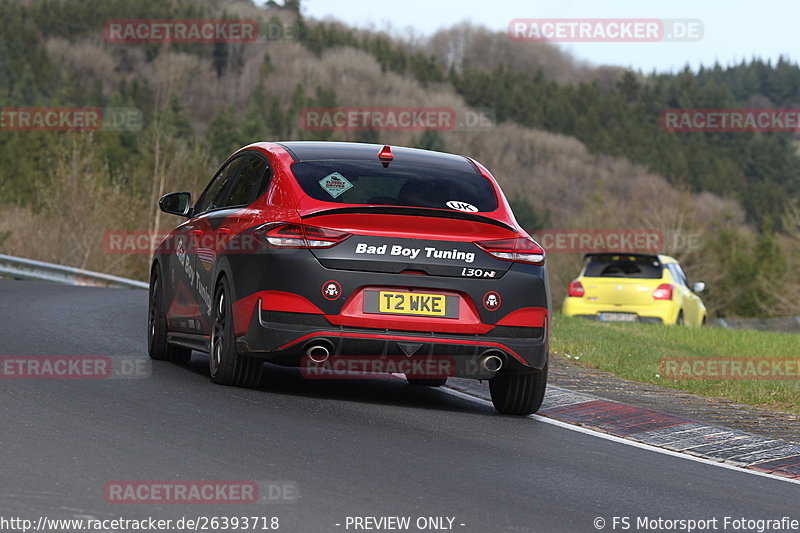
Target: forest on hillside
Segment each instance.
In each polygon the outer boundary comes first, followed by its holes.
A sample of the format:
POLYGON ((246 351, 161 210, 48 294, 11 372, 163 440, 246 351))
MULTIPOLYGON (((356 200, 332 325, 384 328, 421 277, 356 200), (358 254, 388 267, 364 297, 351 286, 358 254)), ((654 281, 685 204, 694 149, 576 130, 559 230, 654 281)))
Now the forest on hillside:
MULTIPOLYGON (((517 216, 529 231, 544 228, 654 228, 670 235, 682 232, 704 236, 699 246, 688 248, 674 244, 664 250, 682 260, 691 278, 708 283, 706 302, 714 316, 800 315, 800 156, 797 137, 790 133, 675 133, 663 131, 658 120, 663 108, 788 108, 800 106, 800 66, 784 58, 774 64, 755 59, 728 66, 716 65, 673 73, 640 73, 615 67, 584 65, 553 45, 513 42, 504 34, 465 24, 443 29, 428 38, 405 38, 302 17, 299 2, 261 7, 246 1, 200 0, 0 0, 0 108, 53 107, 134 108, 142 111, 142 129, 83 133, 0 130, 0 252, 146 279, 148 256, 108 254, 102 243, 108 230, 165 230, 177 221, 157 211, 157 197, 173 190, 199 192, 224 158, 237 148, 258 140, 323 139, 400 144, 472 155, 489 167, 510 197, 517 216), (475 109, 490 110, 496 122, 489 127, 446 131, 308 131, 301 128, 300 113, 314 106, 424 106, 452 108, 460 114, 475 109), (259 20, 267 37, 251 43, 183 44, 113 44, 104 39, 103 24, 114 19, 197 19, 210 17, 259 20)), ((581 263, 580 254, 551 254, 549 261, 556 304, 581 263)))

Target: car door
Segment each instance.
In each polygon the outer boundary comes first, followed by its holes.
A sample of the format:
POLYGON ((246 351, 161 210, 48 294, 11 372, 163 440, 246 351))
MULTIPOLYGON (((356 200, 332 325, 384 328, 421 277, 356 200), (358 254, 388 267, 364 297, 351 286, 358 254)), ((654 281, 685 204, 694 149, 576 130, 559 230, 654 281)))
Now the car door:
POLYGON ((701 297, 695 293, 692 287, 692 283, 688 279, 681 266, 676 263, 675 267, 679 274, 683 279, 687 292, 687 299, 691 304, 692 312, 691 310, 692 321, 688 324, 695 326, 702 326, 704 317, 706 312, 706 309, 701 297))
POLYGON ((687 277, 678 263, 673 263, 668 265, 670 272, 678 285, 678 289, 681 293, 682 309, 685 324, 694 326, 699 324, 701 320, 700 304, 700 300, 698 296, 691 291, 687 277))
POLYGON ((212 265, 215 257, 215 242, 220 231, 224 232, 224 219, 227 213, 223 205, 226 194, 245 161, 244 157, 238 156, 226 162, 216 173, 195 204, 193 216, 182 228, 188 239, 189 245, 185 252, 185 279, 188 284, 188 290, 196 303, 192 316, 183 321, 186 325, 184 330, 193 333, 201 333, 206 330, 211 304, 211 294, 202 274, 212 265))
MULTIPOLYGON (((259 196, 266 190, 265 176, 267 168, 265 160, 256 152, 248 151, 239 154, 236 159, 239 163, 214 201, 202 215, 198 216, 198 228, 202 234, 202 241, 197 250, 197 269, 196 289, 200 303, 200 321, 203 328, 202 334, 210 334, 210 320, 211 302, 214 294, 218 259, 229 250, 228 244, 241 230, 241 214, 259 196)), ((245 253, 248 251, 235 249, 232 253, 245 253)), ((236 243, 232 242, 231 246, 235 248, 236 243)))
POLYGON ((165 275, 163 288, 167 304, 166 313, 168 327, 169 331, 192 332, 197 329, 196 319, 198 312, 198 305, 195 292, 192 288, 192 284, 194 277, 194 254, 192 250, 191 219, 185 221, 173 230, 162 245, 164 251, 160 261, 164 267, 163 271, 165 275))

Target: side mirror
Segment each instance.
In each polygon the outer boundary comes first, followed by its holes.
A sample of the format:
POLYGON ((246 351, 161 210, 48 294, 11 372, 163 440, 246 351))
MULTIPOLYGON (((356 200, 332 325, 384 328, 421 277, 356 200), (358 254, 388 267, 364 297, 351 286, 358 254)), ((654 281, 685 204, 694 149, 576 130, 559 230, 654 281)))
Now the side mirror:
POLYGON ((166 213, 190 218, 192 209, 191 204, 191 194, 188 192, 175 192, 167 194, 160 198, 159 203, 159 208, 166 213))
POLYGON ((704 291, 706 286, 704 282, 695 282, 692 289, 694 293, 700 293, 704 291))

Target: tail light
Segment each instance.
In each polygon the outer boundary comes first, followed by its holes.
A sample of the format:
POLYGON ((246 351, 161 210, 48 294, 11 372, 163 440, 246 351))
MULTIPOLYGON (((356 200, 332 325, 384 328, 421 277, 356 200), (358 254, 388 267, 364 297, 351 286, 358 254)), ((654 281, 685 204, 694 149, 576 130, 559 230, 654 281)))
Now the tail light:
POLYGON ((662 284, 653 292, 653 296, 654 300, 671 300, 673 295, 673 286, 670 284, 662 284))
POLYGON ((300 224, 279 222, 264 225, 256 229, 254 233, 266 244, 273 247, 290 248, 327 248, 338 244, 348 238, 352 234, 341 231, 300 224))
POLYGON ((570 282, 568 293, 568 297, 583 297, 585 293, 585 290, 581 282, 577 280, 570 282))
POLYGON ((477 242, 475 244, 493 256, 503 260, 541 265, 544 265, 545 252, 541 246, 532 239, 525 237, 506 239, 477 242))

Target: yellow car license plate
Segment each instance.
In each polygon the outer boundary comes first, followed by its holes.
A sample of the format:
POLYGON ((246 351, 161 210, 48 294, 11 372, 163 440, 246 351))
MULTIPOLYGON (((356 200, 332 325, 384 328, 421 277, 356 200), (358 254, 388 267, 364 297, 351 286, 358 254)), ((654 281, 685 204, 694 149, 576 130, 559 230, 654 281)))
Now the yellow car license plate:
POLYGON ((379 313, 402 314, 408 315, 431 316, 447 316, 446 296, 434 294, 402 292, 379 291, 379 305, 378 309, 379 313))

